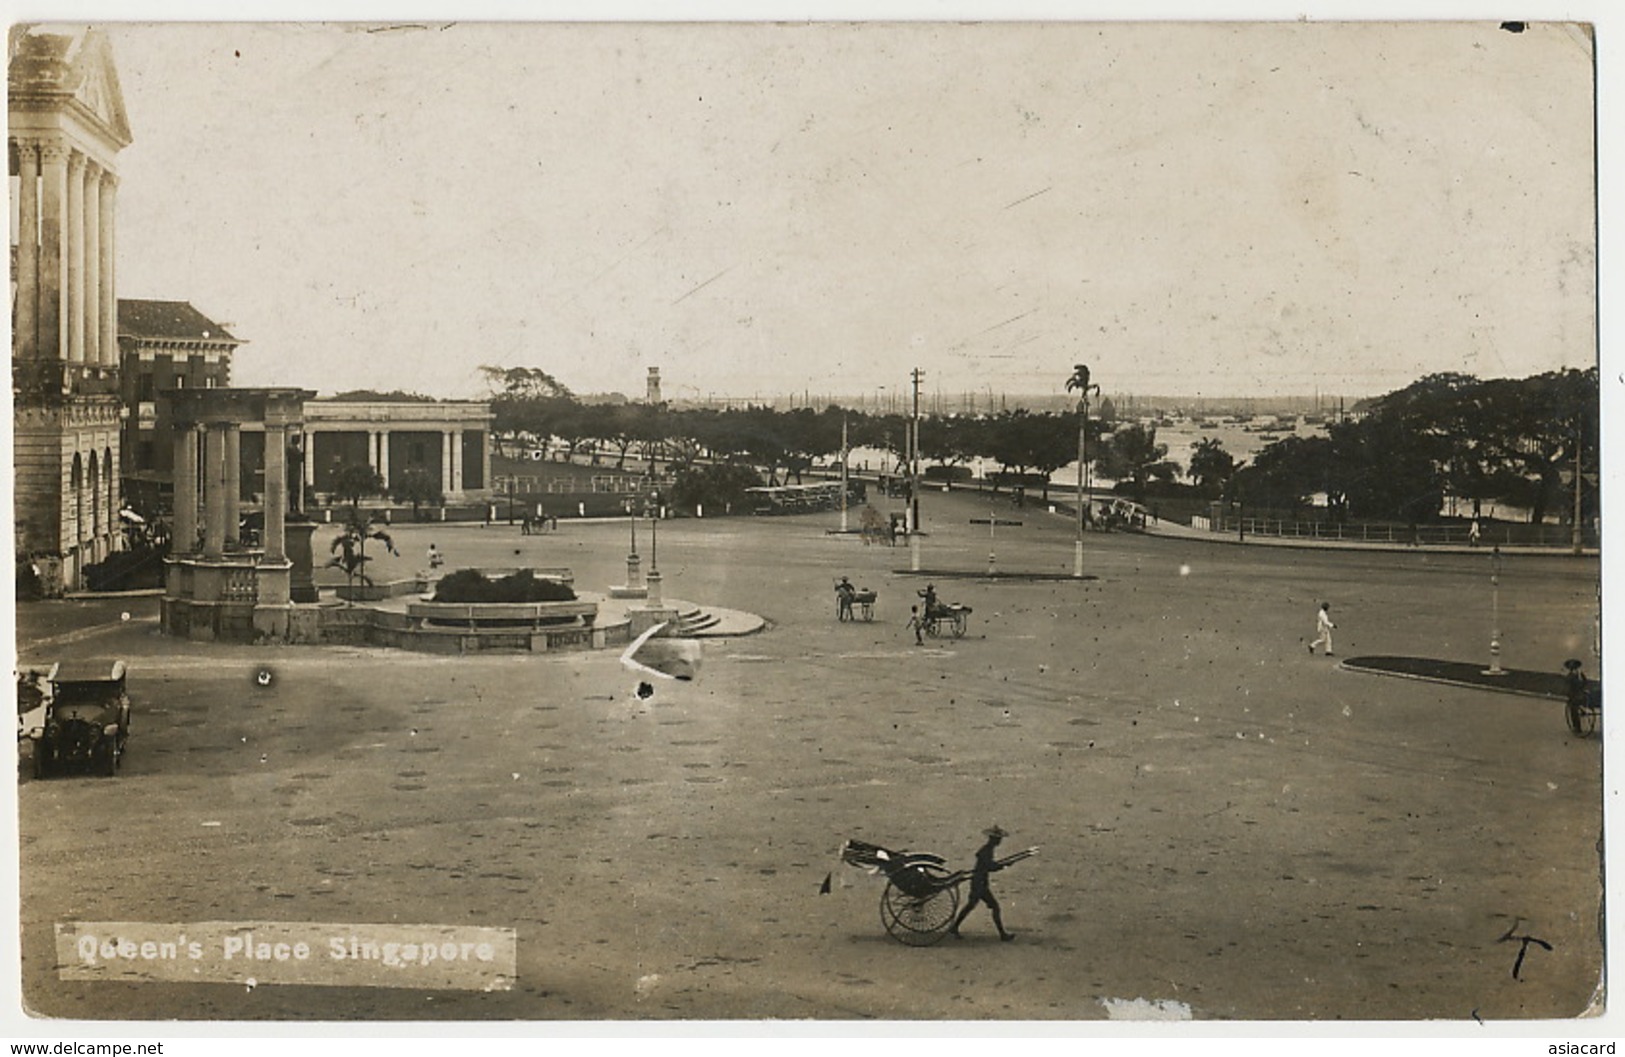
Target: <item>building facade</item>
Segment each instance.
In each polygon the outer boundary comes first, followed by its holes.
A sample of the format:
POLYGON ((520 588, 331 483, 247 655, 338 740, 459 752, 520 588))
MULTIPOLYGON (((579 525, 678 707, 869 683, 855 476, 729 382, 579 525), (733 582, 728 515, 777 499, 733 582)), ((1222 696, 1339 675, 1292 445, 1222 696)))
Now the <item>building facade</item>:
POLYGON ((85 569, 120 547, 120 401, 114 263, 118 154, 132 139, 108 40, 96 30, 20 25, 9 29, 8 175, 17 210, 11 250, 14 420, 14 493, 17 558, 27 561, 47 593, 80 586, 85 569))
POLYGON ((445 503, 463 503, 486 500, 490 495, 490 432, 494 416, 488 401, 361 401, 318 399, 309 402, 304 408, 303 478, 308 488, 319 494, 331 492, 336 471, 347 465, 368 465, 379 474, 391 496, 400 489, 409 471, 420 470, 439 483, 445 503))
POLYGON ((242 342, 186 301, 118 300, 118 342, 121 366, 120 391, 124 409, 121 440, 123 490, 126 502, 145 517, 164 515, 173 509, 173 446, 169 443, 171 402, 161 397, 168 390, 229 388, 233 354, 242 342))

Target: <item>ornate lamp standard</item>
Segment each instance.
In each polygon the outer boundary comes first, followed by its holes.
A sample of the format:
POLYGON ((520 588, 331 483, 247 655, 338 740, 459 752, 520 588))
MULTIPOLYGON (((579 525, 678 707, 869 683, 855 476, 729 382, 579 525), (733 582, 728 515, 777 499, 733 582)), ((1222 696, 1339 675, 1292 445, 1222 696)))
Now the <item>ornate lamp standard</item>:
POLYGON ((657 608, 662 605, 662 577, 658 569, 658 540, 657 529, 660 516, 660 493, 655 491, 649 500, 649 513, 651 521, 651 557, 650 568, 646 579, 648 607, 657 608))
POLYGON ((1088 502, 1085 487, 1085 470, 1087 450, 1087 429, 1090 390, 1099 393, 1099 386, 1090 383, 1090 369, 1085 365, 1079 364, 1074 366, 1074 374, 1064 383, 1067 391, 1077 390, 1079 394, 1079 429, 1078 442, 1076 540, 1073 578, 1083 578, 1084 536, 1088 502))
POLYGON ((637 549, 636 531, 637 517, 635 496, 623 499, 623 507, 629 516, 630 536, 630 549, 627 561, 627 590, 643 590, 643 584, 641 569, 641 561, 637 549))

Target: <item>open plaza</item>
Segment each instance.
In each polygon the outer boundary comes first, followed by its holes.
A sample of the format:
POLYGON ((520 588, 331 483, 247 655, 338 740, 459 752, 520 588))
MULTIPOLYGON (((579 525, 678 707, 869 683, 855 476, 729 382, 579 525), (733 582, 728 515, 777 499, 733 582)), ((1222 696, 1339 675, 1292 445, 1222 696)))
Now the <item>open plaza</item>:
POLYGON ((341 1023, 354 1034, 536 1024, 562 1035, 586 1021, 959 1022, 1397 1022, 1585 1032, 1607 1028, 1601 710, 1602 366, 1598 358, 1595 26, 1579 23, 1310 24, 1296 23, 239 23, 18 24, 9 33, 18 954, 25 1031, 341 1023))
MULTIPOLYGON (((866 546, 831 514, 665 521, 658 537, 666 598, 761 616, 760 632, 707 640, 693 681, 643 680, 608 650, 435 656, 388 648, 204 644, 160 635, 155 597, 39 601, 17 607, 22 662, 126 660, 135 715, 120 777, 20 779, 23 1000, 33 1014, 80 1019, 1101 1019, 1125 1014, 1248 1020, 1573 1018, 1602 1000, 1601 744, 1566 729, 1561 701, 1345 670, 1343 659, 1387 655, 1488 662, 1492 604, 1489 554, 1428 548, 1286 548, 1144 533, 1089 534, 1085 580, 1071 580, 1073 524, 1042 509, 990 511, 986 498, 956 492, 926 501, 920 566, 958 576, 914 575, 907 547, 866 546), (65 979, 55 930, 72 922, 369 924, 512 931, 515 975, 500 989, 253 985, 223 974, 188 982, 65 979), (893 941, 877 911, 884 881, 838 861, 847 838, 940 855, 962 868, 994 824, 1040 854, 992 877, 1013 942, 1001 944, 982 908, 952 937, 919 949, 893 941), (906 620, 928 581, 943 600, 973 607, 965 635, 914 642, 906 620), (837 622, 832 584, 840 574, 877 594, 873 621, 837 622), (1321 601, 1334 605, 1337 656, 1307 652, 1321 601)), ((602 591, 624 579, 628 522, 606 519, 530 536, 504 524, 398 526, 374 576, 411 576, 433 542, 453 567, 570 567, 581 590, 602 591)), ((1559 672, 1566 657, 1591 657, 1598 613, 1596 557, 1507 552, 1498 585, 1501 660, 1509 669, 1559 672)))

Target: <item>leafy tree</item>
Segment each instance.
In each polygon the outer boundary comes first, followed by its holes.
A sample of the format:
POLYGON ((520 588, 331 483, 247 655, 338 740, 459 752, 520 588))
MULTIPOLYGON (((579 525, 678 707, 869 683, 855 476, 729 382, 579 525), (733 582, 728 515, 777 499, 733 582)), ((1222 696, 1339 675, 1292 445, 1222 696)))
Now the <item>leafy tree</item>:
POLYGON ((1533 376, 1520 381, 1500 380, 1483 383, 1480 394, 1485 417, 1497 426, 1485 440, 1491 462, 1530 482, 1531 521, 1540 522, 1554 506, 1567 516, 1573 507, 1565 477, 1573 472, 1578 454, 1582 473, 1596 474, 1599 467, 1600 395, 1598 370, 1594 367, 1583 371, 1570 369, 1533 376))
POLYGON ((1238 467, 1230 479, 1230 486, 1223 494, 1233 499, 1243 499, 1252 506, 1292 511, 1305 505, 1315 493, 1326 491, 1334 511, 1342 510, 1342 493, 1333 483, 1334 446, 1330 438, 1290 436, 1267 446, 1255 456, 1250 465, 1238 467))
POLYGON ((385 487, 380 476, 370 465, 350 463, 340 466, 334 473, 330 483, 333 497, 349 503, 358 510, 361 499, 382 494, 385 487))
POLYGON ((1177 465, 1166 459, 1167 445, 1156 442, 1156 427, 1136 424, 1118 427, 1107 442, 1101 460, 1102 473, 1110 478, 1131 482, 1132 493, 1139 499, 1144 499, 1148 482, 1153 478, 1165 481, 1172 480, 1177 472, 1177 465))
POLYGON ((703 465, 678 467, 674 472, 670 494, 673 505, 685 509, 692 509, 701 506, 719 513, 733 508, 743 510, 748 507, 746 489, 761 486, 763 482, 758 472, 751 467, 725 463, 714 463, 703 465))
POLYGON ((336 401, 354 401, 400 403, 435 403, 437 398, 414 392, 398 390, 384 391, 369 389, 358 389, 339 393, 332 398, 336 401))
POLYGON ((400 474, 395 485, 392 498, 397 502, 410 502, 415 520, 422 520, 421 509, 422 505, 438 506, 445 503, 439 475, 421 467, 410 467, 400 474))
POLYGON ((520 399, 573 398, 573 394, 569 388, 545 370, 531 367, 507 367, 484 365, 479 368, 495 398, 520 399))
POLYGON ((1215 498, 1223 494, 1226 486, 1237 469, 1236 459, 1224 449, 1222 443, 1216 438, 1205 438, 1191 444, 1192 454, 1187 474, 1195 482, 1199 491, 1204 495, 1215 498))

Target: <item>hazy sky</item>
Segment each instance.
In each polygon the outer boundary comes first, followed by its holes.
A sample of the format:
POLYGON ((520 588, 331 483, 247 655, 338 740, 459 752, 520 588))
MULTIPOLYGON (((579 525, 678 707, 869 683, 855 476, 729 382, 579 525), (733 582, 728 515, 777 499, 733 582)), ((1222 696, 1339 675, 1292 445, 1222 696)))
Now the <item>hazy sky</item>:
POLYGON ((667 396, 874 392, 924 368, 927 392, 1057 392, 1074 362, 1088 362, 1107 390, 1186 394, 1384 392, 1434 370, 1513 376, 1594 362, 1596 309, 1591 41, 1577 28, 1540 23, 1517 35, 1483 24, 435 24, 387 31, 319 25, 109 25, 135 141, 120 157, 119 296, 186 300, 248 340, 233 371, 236 384, 409 388, 449 397, 477 392, 479 363, 543 366, 577 390, 641 393, 646 367, 660 366, 667 396))

